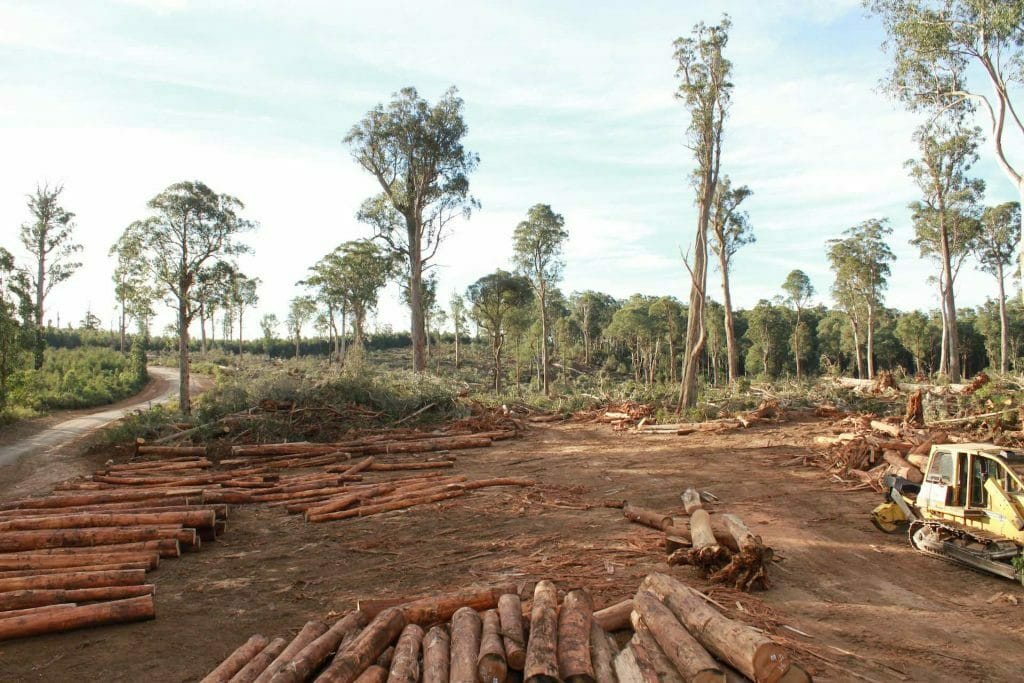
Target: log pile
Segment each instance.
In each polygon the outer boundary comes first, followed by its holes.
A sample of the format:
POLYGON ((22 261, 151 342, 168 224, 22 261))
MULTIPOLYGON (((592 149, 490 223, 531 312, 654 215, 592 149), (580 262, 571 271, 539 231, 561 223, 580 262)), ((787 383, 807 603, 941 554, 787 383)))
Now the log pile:
MULTIPOLYGON (((368 516, 460 497, 482 488, 498 486, 530 486, 535 482, 519 478, 468 479, 452 473, 455 462, 446 454, 451 450, 488 446, 513 432, 423 434, 401 431, 391 440, 385 433, 333 444, 292 443, 231 446, 227 448, 137 444, 138 459, 106 466, 89 477, 62 482, 48 495, 0 503, 0 640, 110 623, 154 618, 153 587, 145 575, 158 567, 160 559, 179 557, 183 551, 196 552, 226 531, 230 505, 258 504, 304 514, 307 521, 318 522, 368 516), (400 460, 385 457, 390 453, 421 455, 400 460)), ((264 648, 284 644, 266 642, 264 648)))
POLYGON ((554 583, 540 580, 531 594, 522 595, 512 587, 474 589, 404 601, 363 602, 329 626, 324 621, 309 621, 291 639, 254 635, 227 656, 202 682, 253 681, 260 683, 349 683, 372 681, 440 683, 571 682, 621 683, 669 681, 811 681, 809 674, 793 660, 790 653, 760 630, 725 616, 708 603, 702 594, 664 574, 647 575, 633 598, 595 612, 588 592, 579 588, 560 595, 554 583))
POLYGON ((695 433, 710 432, 722 432, 748 428, 754 424, 772 421, 777 422, 786 420, 786 413, 775 400, 766 399, 762 401, 756 409, 727 418, 722 418, 700 422, 693 422, 662 424, 653 424, 643 421, 636 425, 636 432, 647 434, 669 434, 682 436, 695 433))
POLYGON ((765 589, 769 587, 768 569, 774 560, 774 550, 764 544, 760 536, 753 534, 739 517, 729 514, 711 516, 704 506, 701 494, 693 488, 689 488, 681 495, 687 519, 679 519, 626 502, 621 504, 624 516, 631 521, 663 532, 667 564, 672 565, 690 565, 698 568, 714 583, 722 583, 744 591, 750 591, 756 588, 765 589))

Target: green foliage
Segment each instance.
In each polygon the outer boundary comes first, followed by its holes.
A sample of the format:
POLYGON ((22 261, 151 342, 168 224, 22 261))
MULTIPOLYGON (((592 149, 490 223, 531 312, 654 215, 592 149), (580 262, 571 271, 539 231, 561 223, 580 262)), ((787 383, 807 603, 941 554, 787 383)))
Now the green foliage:
POLYGON ((111 349, 90 347, 77 349, 47 349, 43 366, 40 370, 26 368, 14 374, 10 381, 9 400, 11 404, 35 410, 90 407, 112 403, 135 394, 144 386, 146 380, 144 364, 141 370, 130 358, 111 349))

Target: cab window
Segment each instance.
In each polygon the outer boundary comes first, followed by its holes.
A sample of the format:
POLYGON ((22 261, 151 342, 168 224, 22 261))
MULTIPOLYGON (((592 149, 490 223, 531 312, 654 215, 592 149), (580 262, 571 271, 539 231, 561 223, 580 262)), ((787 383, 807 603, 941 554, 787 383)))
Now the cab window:
POLYGON ((952 485, 954 482, 954 476, 955 470, 953 454, 948 452, 936 452, 932 458, 931 465, 927 478, 930 483, 936 483, 944 485, 952 485))

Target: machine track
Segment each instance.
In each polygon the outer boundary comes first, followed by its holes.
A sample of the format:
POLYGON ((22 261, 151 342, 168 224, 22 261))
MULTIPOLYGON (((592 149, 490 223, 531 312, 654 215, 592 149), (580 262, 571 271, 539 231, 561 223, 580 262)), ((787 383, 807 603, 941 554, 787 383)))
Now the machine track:
POLYGON ((989 545, 993 539, 973 533, 957 525, 930 520, 916 520, 908 526, 908 539, 912 547, 923 554, 966 566, 981 572, 998 575, 1012 580, 1019 579, 1011 564, 993 559, 990 553, 982 552, 966 547, 970 543, 989 545), (942 538, 927 538, 918 533, 926 530, 942 538))

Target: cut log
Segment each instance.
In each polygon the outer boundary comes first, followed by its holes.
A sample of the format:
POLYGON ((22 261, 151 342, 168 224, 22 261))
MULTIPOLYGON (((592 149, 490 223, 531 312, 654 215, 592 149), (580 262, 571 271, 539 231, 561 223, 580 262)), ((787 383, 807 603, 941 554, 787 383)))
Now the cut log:
POLYGON ((291 662, 293 658, 309 644, 325 633, 328 629, 328 625, 322 621, 316 620, 310 620, 303 627, 274 660, 254 679, 255 683, 269 683, 277 672, 291 662))
POLYGON ((319 517, 326 514, 343 510, 363 500, 367 500, 396 490, 396 484, 382 484, 371 488, 353 492, 332 498, 325 502, 309 508, 305 511, 306 521, 322 521, 319 517))
POLYGON ((456 611, 451 620, 450 649, 450 683, 477 683, 477 664, 480 647, 482 631, 482 623, 479 615, 472 608, 464 607, 456 611))
POLYGON ((254 657, 266 647, 269 641, 266 637, 258 634, 252 636, 223 661, 199 683, 226 683, 248 663, 254 657))
POLYGON ((286 646, 287 642, 284 638, 278 637, 271 641, 238 672, 230 679, 230 683, 252 683, 283 651, 286 646))
POLYGON ((681 496, 687 515, 692 515, 694 511, 703 508, 703 504, 699 493, 694 487, 688 487, 681 496))
POLYGON ((117 600, 148 595, 152 595, 155 589, 153 585, 146 584, 134 586, 115 586, 99 588, 69 589, 34 589, 0 592, 0 610, 10 610, 65 603, 83 603, 88 602, 117 600))
POLYGON ((631 521, 659 530, 663 531, 667 528, 672 526, 673 523, 671 515, 666 515, 647 509, 636 506, 631 503, 627 502, 623 506, 623 515, 631 521))
POLYGON ((925 454, 919 454, 911 453, 906 456, 907 461, 923 473, 927 466, 929 459, 929 455, 925 454))
POLYGON ((508 668, 518 671, 522 671, 526 662, 526 638, 523 625, 521 600, 517 594, 507 593, 500 596, 498 606, 501 630, 508 668))
POLYGON ((54 555, 38 554, 28 555, 14 554, 0 555, 0 571, 21 570, 36 568, 41 569, 68 568, 82 566, 94 566, 104 561, 116 563, 125 563, 144 562, 149 569, 156 569, 159 565, 160 556, 156 553, 101 553, 91 554, 82 553, 71 555, 54 555))
POLYGON ((420 668, 419 664, 421 647, 424 635, 423 629, 415 624, 408 624, 403 630, 395 647, 389 674, 387 678, 387 683, 418 683, 420 676, 420 668))
POLYGON ((9 619, 0 619, 0 641, 49 633, 61 632, 80 628, 145 620, 155 618, 155 612, 152 594, 139 597, 77 606, 54 613, 38 615, 25 615, 9 619))
POLYGON ((533 600, 526 660, 524 671, 524 683, 557 683, 559 679, 557 652, 557 633, 558 629, 557 606, 557 591, 555 585, 546 579, 536 584, 533 600))
POLYGON ((275 673, 271 683, 302 683, 316 671, 332 652, 339 648, 339 644, 344 642, 345 638, 354 636, 368 621, 367 616, 358 609, 342 617, 324 633, 303 648, 284 666, 275 673))
POLYGON ((593 619, 603 630, 610 633, 628 628, 631 625, 630 616, 634 608, 632 599, 626 599, 603 609, 594 612, 593 619))
POLYGON ((634 634, 630 642, 630 646, 634 651, 637 664, 645 680, 656 680, 660 683, 684 683, 684 679, 662 650, 642 619, 641 620, 635 611, 632 616, 632 620, 634 627, 634 634))
POLYGON ((586 591, 577 589, 567 593, 559 611, 557 641, 557 655, 560 677, 566 683, 594 683, 595 679, 590 650, 590 634, 593 609, 590 597, 586 591))
POLYGON ((32 616, 41 617, 62 612, 70 608, 77 606, 75 603, 58 603, 58 604, 4 611, 0 611, 0 620, 20 617, 23 616, 32 616))
POLYGON ((0 533, 0 552, 11 552, 52 548, 94 546, 176 538, 181 525, 173 526, 104 527, 77 529, 52 529, 21 531, 9 531, 0 533))
MULTIPOLYGON (((64 574, 71 572, 81 573, 86 572, 95 572, 140 569, 147 571, 150 569, 150 562, 145 561, 96 564, 79 565, 71 568, 65 567, 16 570, 8 570, 0 571, 0 579, 33 576, 64 574)), ((104 558, 96 558, 96 562, 102 562, 104 558)))
POLYGON ((599 683, 617 683, 614 667, 614 660, 618 649, 614 646, 609 634, 600 627, 596 620, 592 620, 590 634, 590 651, 595 680, 599 683))
POLYGON ((212 510, 200 509, 186 512, 138 513, 85 513, 45 516, 32 516, 0 520, 0 532, 22 530, 65 529, 91 527, 122 527, 176 525, 193 528, 213 527, 216 517, 212 510))
POLYGON ((413 600, 399 599, 395 605, 393 601, 385 601, 382 607, 375 606, 374 601, 359 601, 359 608, 371 614, 385 607, 395 606, 402 611, 407 623, 416 623, 422 627, 445 622, 451 619, 458 609, 466 607, 479 611, 495 608, 503 594, 515 592, 515 588, 512 584, 490 587, 474 587, 452 592, 422 597, 413 600))
POLYGON ((395 609, 389 609, 382 612, 345 648, 338 653, 330 665, 316 680, 320 683, 351 683, 371 665, 389 646, 400 634, 406 624, 402 611, 395 609))
POLYGON ((650 632, 662 651, 685 680, 698 683, 725 682, 726 678, 722 670, 706 650, 686 629, 669 609, 651 593, 644 591, 638 593, 634 599, 636 613, 650 632))
POLYGON ((388 670, 382 666, 374 664, 369 667, 357 678, 355 683, 386 683, 389 679, 388 670))
POLYGON ((7 554, 2 557, 15 557, 37 555, 94 555, 101 552, 108 552, 119 553, 140 551, 155 552, 162 558, 180 557, 180 544, 176 538, 158 540, 76 547, 63 547, 34 549, 7 554))
POLYGON ((443 626, 435 626, 428 631, 423 642, 423 670, 422 683, 448 683, 450 678, 450 638, 443 626))
POLYGON ((71 571, 63 574, 49 575, 36 575, 21 577, 0 578, 0 592, 36 589, 56 589, 101 588, 113 586, 139 585, 145 583, 146 569, 135 569, 98 572, 75 572, 71 571))
POLYGON ((357 474, 365 470, 376 461, 375 460, 374 456, 370 456, 354 465, 352 465, 342 472, 342 474, 357 474))
POLYGON ((421 470, 451 468, 455 465, 454 461, 448 460, 443 460, 439 461, 417 462, 391 463, 373 463, 367 468, 371 471, 390 471, 421 470))
POLYGON ((477 671, 479 683, 505 683, 508 667, 503 641, 500 616, 495 609, 485 611, 482 617, 482 628, 479 654, 477 660, 477 671))
POLYGON ((345 510, 316 516, 316 519, 310 517, 310 521, 325 521, 345 519, 356 517, 362 517, 409 508, 441 501, 466 495, 467 491, 462 488, 430 494, 418 494, 398 499, 391 502, 372 505, 363 505, 351 510, 345 510))
POLYGON ((791 659, 787 651, 759 631, 745 624, 729 619, 707 604, 696 591, 665 574, 651 573, 641 584, 640 590, 651 592, 666 605, 687 629, 713 656, 727 663, 757 683, 791 680, 785 677, 792 668, 796 680, 801 680, 800 674, 806 675, 791 659))

